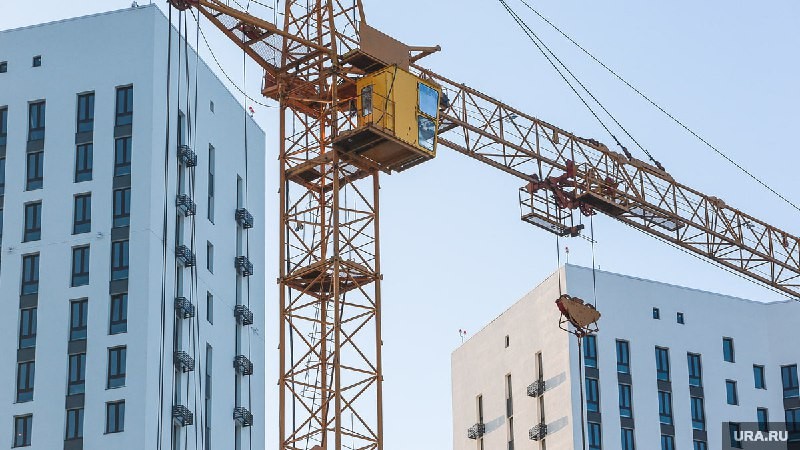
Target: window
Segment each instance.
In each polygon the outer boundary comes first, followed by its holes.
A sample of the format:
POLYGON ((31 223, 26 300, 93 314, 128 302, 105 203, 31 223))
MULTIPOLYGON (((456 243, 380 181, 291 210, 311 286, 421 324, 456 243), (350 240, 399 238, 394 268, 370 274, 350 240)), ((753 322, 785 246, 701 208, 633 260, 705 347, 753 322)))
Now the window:
POLYGON ((127 332, 127 314, 128 294, 126 293, 112 296, 110 304, 109 334, 113 335, 127 332))
POLYGON ((702 371, 701 356, 698 354, 689 353, 687 354, 689 377, 689 386, 702 386, 702 371))
POLYGON ((37 253, 23 256, 23 274, 22 279, 21 294, 24 295, 38 293, 39 281, 39 254, 37 253))
POLYGON ((32 67, 41 67, 42 62, 42 58, 41 55, 36 55, 38 56, 34 56, 32 60, 32 67))
POLYGON ((115 159, 114 176, 120 176, 131 174, 131 137, 123 137, 115 140, 115 159))
POLYGON ((85 390, 86 362, 86 354, 84 353, 69 355, 68 380, 67 395, 83 394, 85 390))
POLYGON ((110 402, 106 404, 106 427, 105 434, 116 433, 124 431, 125 402, 123 399, 122 401, 110 402))
POLYGON ((111 264, 112 268, 111 275, 111 279, 114 280, 127 279, 129 272, 129 243, 128 239, 123 241, 118 241, 112 242, 111 264))
POLYGON ((510 336, 508 335, 506 335, 504 341, 505 339, 505 348, 508 348, 510 345, 510 336))
POLYGON ((81 194, 75 196, 74 201, 73 233, 74 234, 79 234, 91 232, 91 194, 81 194))
POLYGON ((589 450, 602 450, 602 443, 601 426, 599 423, 589 422, 588 425, 588 430, 589 450))
POLYGON ((588 335, 583 338, 584 342, 583 348, 584 350, 584 361, 586 367, 597 367, 597 351, 596 336, 592 335, 588 335))
POLYGON ((212 400, 212 374, 213 352, 213 348, 208 343, 206 348, 205 391, 205 445, 205 450, 211 450, 211 422, 212 400))
POLYGON ((214 269, 214 245, 207 241, 207 245, 206 260, 207 269, 209 272, 213 273, 214 269))
POLYGON ((42 202, 40 202, 25 204, 24 210, 25 224, 23 242, 37 241, 41 239, 42 202))
POLYGON ((4 61, 0 62, 0 73, 7 73, 8 66, 7 61, 4 61))
POLYGON ((43 187, 43 167, 44 151, 27 152, 26 190, 29 191, 40 189, 43 187))
POLYGON ((126 379, 126 347, 120 347, 110 348, 108 351, 108 380, 107 387, 110 388, 124 387, 126 379))
POLYGON ((693 450, 708 450, 707 443, 704 441, 694 440, 693 443, 693 450))
POLYGON ((6 159, 3 157, 4 158, 0 158, 0 195, 4 195, 5 185, 5 173, 6 159))
POLYGON ((742 448, 742 442, 736 438, 741 435, 741 425, 738 423, 734 423, 729 423, 729 427, 730 443, 732 448, 742 448))
POLYGON ((18 403, 33 401, 34 386, 35 366, 33 361, 18 363, 17 374, 17 383, 16 402, 18 403))
POLYGON ((699 397, 691 397, 690 401, 691 409, 692 427, 696 430, 705 430, 705 422, 704 403, 703 398, 699 397))
POLYGON ((71 409, 67 410, 65 440, 79 439, 83 437, 84 408, 78 408, 76 409, 71 409))
POLYGON ((738 405, 738 397, 737 386, 736 381, 730 380, 726 380, 726 392, 727 404, 732 405, 738 405))
POLYGON ((657 347, 655 349, 656 362, 657 370, 657 379, 664 381, 670 381, 670 372, 669 355, 669 351, 667 348, 657 347))
POLYGON ((215 187, 215 150, 213 146, 209 144, 208 157, 208 194, 207 217, 210 222, 214 223, 215 187))
POLYGON ((621 417, 630 418, 632 417, 632 399, 631 386, 627 384, 619 384, 619 403, 620 415, 621 417))
POLYGON ((366 117, 373 113, 373 85, 369 85, 364 87, 361 91, 362 115, 366 117))
POLYGON ((757 389, 766 389, 765 378, 765 370, 764 366, 758 365, 753 365, 754 381, 754 387, 757 389))
POLYGON ((657 320, 660 319, 660 312, 659 308, 654 307, 652 311, 652 317, 657 320))
POLYGON ((796 442, 800 441, 800 409, 787 409, 785 412, 785 421, 787 430, 789 434, 789 442, 796 442))
POLYGON ((122 87, 117 88, 116 105, 116 116, 115 125, 118 126, 128 125, 132 124, 133 106, 133 86, 122 87))
POLYGON ((215 111, 215 105, 213 101, 210 101, 210 110, 213 114, 215 111))
POLYGON ((70 341, 81 340, 86 339, 87 334, 88 312, 88 300, 83 299, 81 300, 75 300, 70 302, 70 341))
POLYGON ((119 189, 114 191, 113 200, 113 227, 124 227, 129 226, 130 222, 131 200, 131 188, 126 188, 124 189, 119 189))
POLYGON ((661 435, 661 450, 673 450, 675 449, 674 438, 673 436, 669 435, 661 435))
POLYGON ((586 395, 587 411, 592 412, 599 412, 599 388, 597 379, 587 377, 585 381, 586 387, 586 395))
POLYGON ((80 182, 92 180, 93 158, 93 144, 89 143, 76 146, 76 152, 75 173, 74 182, 80 182))
POLYGON ((723 338, 723 351, 724 361, 729 362, 734 362, 735 358, 733 340, 732 338, 723 338))
POLYGON ((769 432, 768 410, 765 408, 757 408, 757 416, 758 430, 764 432, 769 432))
POLYGON ((9 108, 5 107, 0 109, 0 146, 5 146, 7 143, 8 114, 8 109, 9 108))
POLYGON ((36 343, 37 319, 37 308, 28 308, 20 310, 19 341, 19 349, 35 347, 36 343))
POLYGON ((798 384, 798 374, 797 365, 782 366, 781 371, 783 387, 783 398, 791 398, 800 396, 800 387, 798 384))
POLYGON ((617 367, 617 372, 622 373, 630 373, 630 355, 629 342, 621 340, 617 340, 616 343, 617 367))
POLYGON ((207 320, 210 324, 213 324, 213 311, 214 313, 213 295, 209 292, 207 292, 206 312, 206 316, 207 320))
POLYGON ((31 445, 32 425, 33 419, 33 415, 27 415, 23 416, 14 417, 14 426, 13 447, 23 447, 31 445))
POLYGON ((621 450, 635 450, 634 432, 633 429, 625 428, 621 428, 621 450))
POLYGON ((658 391, 659 413, 660 423, 668 425, 672 425, 673 421, 672 408, 671 393, 664 391, 658 391))
POLYGON ((676 319, 678 324, 684 324, 685 322, 684 317, 684 313, 680 312, 677 312, 677 317, 676 319))
POLYGON ((29 103, 29 124, 28 141, 44 140, 45 134, 45 108, 46 104, 44 101, 29 103))
POLYGON ((74 287, 81 286, 89 284, 90 246, 73 247, 71 286, 74 287))
POLYGON ((93 131, 95 94, 93 93, 88 93, 84 94, 78 95, 77 116, 77 126, 76 128, 78 133, 89 132, 93 131))

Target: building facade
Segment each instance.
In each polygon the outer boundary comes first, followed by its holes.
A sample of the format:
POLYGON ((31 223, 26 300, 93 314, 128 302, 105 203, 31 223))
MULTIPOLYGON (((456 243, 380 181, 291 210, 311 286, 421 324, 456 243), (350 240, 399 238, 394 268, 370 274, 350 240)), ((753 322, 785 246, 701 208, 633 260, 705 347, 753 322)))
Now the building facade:
POLYGON ((229 449, 264 448, 264 169, 265 135, 212 72, 179 37, 157 6, 146 6, 0 32, 0 373, 0 447, 43 449, 229 449))
POLYGON ((597 335, 584 338, 580 357, 576 337, 558 328, 560 314, 554 302, 562 292, 594 303, 592 270, 567 264, 457 349, 452 356, 452 383, 454 450, 536 449, 581 450, 584 433, 588 449, 695 450, 741 448, 795 448, 796 444, 785 444, 781 447, 752 447, 733 439, 749 428, 789 431, 788 437, 800 440, 800 402, 797 369, 800 358, 797 331, 800 320, 800 304, 794 301, 762 303, 599 271, 596 275, 596 305, 602 314, 597 335))

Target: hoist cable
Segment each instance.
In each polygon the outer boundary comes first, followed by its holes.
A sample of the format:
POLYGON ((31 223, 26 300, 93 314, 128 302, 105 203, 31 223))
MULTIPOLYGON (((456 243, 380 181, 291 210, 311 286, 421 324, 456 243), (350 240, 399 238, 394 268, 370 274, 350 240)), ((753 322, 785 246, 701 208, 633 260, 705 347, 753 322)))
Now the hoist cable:
POLYGON ((663 170, 660 162, 656 160, 648 150, 641 145, 615 117, 558 57, 538 36, 507 3, 505 0, 499 0, 506 10, 543 55, 577 96, 614 140, 618 142, 617 138, 599 117, 595 111, 590 107, 588 103, 578 92, 567 77, 553 60, 554 58, 559 64, 612 120, 647 156, 656 166, 663 170))
POLYGON ((731 164, 796 210, 800 211, 800 206, 790 200, 781 194, 727 155, 684 123, 637 88, 600 60, 585 48, 568 35, 524 0, 520 0, 524 5, 555 30, 603 68, 642 98, 690 134, 731 164))
POLYGON ((593 219, 594 215, 592 215, 590 217, 591 250, 592 254, 592 270, 593 292, 593 304, 596 310, 597 302, 597 285, 596 270, 595 247, 594 228, 593 223, 593 219))

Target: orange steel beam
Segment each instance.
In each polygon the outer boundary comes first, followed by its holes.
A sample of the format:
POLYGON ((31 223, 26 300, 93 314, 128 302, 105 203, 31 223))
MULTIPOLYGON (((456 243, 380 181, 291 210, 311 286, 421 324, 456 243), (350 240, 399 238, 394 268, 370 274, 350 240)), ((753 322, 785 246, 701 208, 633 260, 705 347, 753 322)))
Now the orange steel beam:
MULTIPOLYGON (((467 86, 453 81, 417 65, 412 68, 421 76, 440 84, 449 98, 449 105, 443 108, 439 142, 443 145, 515 176, 529 183, 564 175, 570 161, 575 162, 575 176, 571 178, 570 195, 575 199, 589 204, 593 210, 601 212, 644 232, 661 238, 734 271, 793 296, 800 296, 800 238, 729 206, 723 201, 677 182, 667 173, 646 163, 609 150, 605 145, 592 139, 582 138, 534 117, 467 86)), ((525 189, 523 206, 530 207, 535 193, 525 189)))

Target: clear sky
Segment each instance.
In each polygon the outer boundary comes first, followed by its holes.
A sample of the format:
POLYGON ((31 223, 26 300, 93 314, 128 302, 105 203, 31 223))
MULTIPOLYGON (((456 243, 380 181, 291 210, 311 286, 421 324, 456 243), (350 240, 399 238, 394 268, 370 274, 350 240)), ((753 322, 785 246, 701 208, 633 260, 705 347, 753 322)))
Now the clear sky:
MULTIPOLYGON (((443 148, 437 159, 413 170, 382 179, 382 228, 386 450, 440 450, 451 448, 450 353, 460 344, 459 327, 473 334, 556 269, 555 237, 519 221, 516 179, 443 148)), ((539 10, 614 69, 718 147, 790 199, 800 203, 798 130, 800 97, 797 50, 800 46, 800 4, 794 0, 747 2, 676 0, 670 2, 533 0, 539 10)), ((443 46, 443 51, 422 61, 424 65, 456 81, 460 81, 579 135, 614 144, 496 1, 364 0, 368 23, 409 44, 443 46)), ((658 113, 584 57, 515 0, 508 0, 634 135, 658 158, 675 178, 796 235, 800 233, 800 213, 781 202, 658 113)), ((691 257, 609 219, 595 218, 596 264, 606 270, 760 300, 778 300, 780 296, 691 257)), ((0 30, 130 6, 129 0, 31 0, 2 3, 0 30)), ((236 82, 242 84, 242 53, 207 27, 215 52, 236 82)), ((269 403, 276 401, 277 317, 267 317, 267 347, 269 403)), ((277 186, 276 139, 268 137, 268 209, 273 215, 266 223, 277 223, 277 186)), ((570 263, 592 266, 592 253, 585 240, 568 240, 570 263)), ((276 110, 255 106, 257 119, 272 137, 276 135, 276 110)), ((277 276, 276 236, 269 237, 267 281, 277 276)), ((246 91, 258 97, 259 71, 249 64, 246 91)), ((275 443, 276 408, 267 408, 268 443, 275 443)), ((267 298, 267 311, 276 311, 277 286, 267 298)), ((200 52, 217 69, 202 42, 200 52)))

